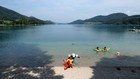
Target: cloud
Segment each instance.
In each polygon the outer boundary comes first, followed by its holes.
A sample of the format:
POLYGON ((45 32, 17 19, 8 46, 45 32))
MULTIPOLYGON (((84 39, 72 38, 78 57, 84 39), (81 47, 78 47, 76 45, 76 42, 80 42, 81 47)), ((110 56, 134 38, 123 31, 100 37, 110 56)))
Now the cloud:
POLYGON ((127 14, 128 14, 131 12, 129 11, 124 12, 127 14))

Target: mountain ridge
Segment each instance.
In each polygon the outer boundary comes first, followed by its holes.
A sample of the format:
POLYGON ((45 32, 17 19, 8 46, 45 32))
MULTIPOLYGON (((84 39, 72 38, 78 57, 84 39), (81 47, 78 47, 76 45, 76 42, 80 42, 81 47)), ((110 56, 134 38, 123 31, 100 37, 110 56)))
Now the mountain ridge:
MULTIPOLYGON (((136 15, 128 16, 127 14, 121 13, 111 13, 113 14, 105 15, 99 15, 88 19, 82 20, 81 21, 80 25, 81 24, 90 23, 94 23, 99 22, 105 24, 140 24, 140 15, 136 15)), ((78 21, 77 20, 70 23, 71 24, 80 24, 76 22, 78 21)))
POLYGON ((39 24, 51 24, 54 22, 47 20, 45 21, 32 16, 29 17, 25 15, 23 15, 13 10, 6 8, 2 6, 0 6, 0 24, 7 25, 18 25, 16 24, 21 25, 27 25, 36 24, 34 25, 39 24))

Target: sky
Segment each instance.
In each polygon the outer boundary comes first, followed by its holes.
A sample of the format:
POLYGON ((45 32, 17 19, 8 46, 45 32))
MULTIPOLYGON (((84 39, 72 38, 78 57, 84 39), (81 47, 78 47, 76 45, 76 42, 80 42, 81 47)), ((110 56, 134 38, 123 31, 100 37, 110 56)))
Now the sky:
POLYGON ((133 15, 140 14, 140 0, 0 0, 0 6, 2 6, 13 10, 21 14, 28 16, 33 16, 40 19, 45 20, 50 20, 57 23, 68 23, 78 19, 86 20, 85 19, 91 18, 98 15, 107 15, 113 13, 122 12, 120 13, 125 13, 129 15, 133 15))

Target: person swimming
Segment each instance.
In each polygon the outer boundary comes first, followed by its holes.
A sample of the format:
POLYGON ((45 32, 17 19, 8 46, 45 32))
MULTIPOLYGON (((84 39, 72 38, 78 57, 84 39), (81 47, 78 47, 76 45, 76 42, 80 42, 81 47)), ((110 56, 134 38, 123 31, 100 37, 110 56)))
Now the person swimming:
POLYGON ((115 56, 121 56, 121 53, 120 52, 116 52, 115 56))
POLYGON ((100 50, 100 48, 98 47, 96 47, 95 51, 98 53, 100 50))
POLYGON ((107 52, 108 50, 105 46, 102 50, 102 52, 107 52))

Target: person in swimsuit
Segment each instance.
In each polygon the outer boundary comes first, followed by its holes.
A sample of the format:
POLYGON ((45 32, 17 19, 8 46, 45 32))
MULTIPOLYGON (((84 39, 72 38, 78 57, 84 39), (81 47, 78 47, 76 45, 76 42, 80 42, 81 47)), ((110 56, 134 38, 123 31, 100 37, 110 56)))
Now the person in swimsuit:
POLYGON ((96 52, 97 54, 100 50, 99 46, 98 48, 97 46, 95 50, 96 52))
POLYGON ((108 51, 106 47, 105 46, 102 50, 102 52, 107 52, 108 51))

